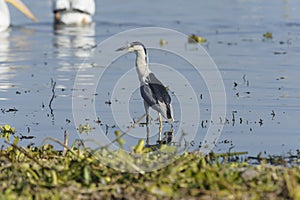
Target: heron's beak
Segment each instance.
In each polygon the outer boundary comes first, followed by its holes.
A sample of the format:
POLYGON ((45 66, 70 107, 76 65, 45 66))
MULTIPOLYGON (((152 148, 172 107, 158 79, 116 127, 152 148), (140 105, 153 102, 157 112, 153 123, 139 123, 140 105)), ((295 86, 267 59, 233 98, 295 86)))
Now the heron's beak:
POLYGON ((116 50, 117 51, 121 51, 128 50, 128 46, 123 46, 125 47, 122 47, 116 50))
POLYGON ((26 16, 35 22, 39 21, 37 19, 27 7, 24 3, 21 2, 21 0, 4 0, 7 2, 11 4, 19 10, 26 16))

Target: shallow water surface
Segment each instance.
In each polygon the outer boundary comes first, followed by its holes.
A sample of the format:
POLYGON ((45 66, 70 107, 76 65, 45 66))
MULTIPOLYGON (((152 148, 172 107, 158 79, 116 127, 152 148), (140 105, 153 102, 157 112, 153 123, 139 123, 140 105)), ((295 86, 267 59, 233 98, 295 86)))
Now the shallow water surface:
MULTIPOLYGON (((54 26, 51 10, 51 2, 44 3, 28 0, 27 3, 39 19, 39 23, 33 24, 15 10, 11 9, 13 27, 8 31, 0 34, 0 109, 0 124, 8 123, 17 128, 17 134, 26 136, 31 135, 36 138, 29 141, 21 141, 25 144, 32 142, 39 145, 47 137, 53 137, 62 140, 64 129, 69 132, 71 141, 78 138, 72 111, 72 96, 75 89, 74 82, 78 69, 86 66, 101 71, 105 67, 87 61, 93 55, 93 51, 100 42, 119 32, 134 28, 154 26, 173 29, 188 35, 195 33, 204 37, 209 41, 203 45, 221 71, 227 98, 227 117, 219 120, 225 124, 221 137, 213 151, 222 152, 229 150, 246 151, 253 155, 264 151, 268 154, 281 154, 290 151, 294 152, 299 148, 300 108, 300 85, 298 64, 300 60, 300 19, 299 14, 300 2, 293 0, 284 0, 271 2, 234 0, 221 1, 192 1, 186 2, 166 0, 158 3, 142 0, 137 2, 127 1, 97 1, 97 11, 94 24, 87 27, 72 27, 54 26), (262 36, 267 32, 273 33, 273 39, 267 39, 262 36), (52 90, 55 82, 54 94, 52 90), (53 94, 54 98, 50 104, 53 94)), ((119 80, 122 74, 134 67, 134 55, 126 54, 111 64, 106 70, 106 77, 100 81, 95 94, 97 116, 101 121, 101 128, 111 139, 115 138, 113 132, 116 128, 111 111, 112 107, 109 103, 122 105, 122 100, 112 93, 113 83, 119 80)), ((199 80, 196 95, 199 101, 200 119, 198 124, 190 125, 200 127, 193 143, 194 148, 198 147, 209 125, 211 108, 208 91, 203 80, 199 80)), ((170 54, 151 50, 149 56, 152 63, 166 63, 183 73, 189 81, 195 80, 194 71, 188 71, 188 64, 170 54)), ((125 122, 121 125, 125 129, 144 113, 143 103, 137 89, 131 94, 129 106, 130 120, 126 113, 120 112, 118 117, 125 122)), ((179 97, 185 95, 184 91, 177 89, 172 95, 175 113, 175 129, 190 120, 182 121, 176 117, 181 115, 179 97)), ((152 64, 151 69, 159 74, 159 78, 170 87, 172 93, 172 83, 168 79, 168 69, 152 64)), ((127 145, 136 145, 138 133, 145 134, 145 127, 141 126, 133 131, 127 145)), ((134 69, 129 74, 133 81, 123 89, 139 84, 134 69)), ((154 122, 151 126, 151 142, 155 142, 158 125, 154 122)), ((85 119, 93 126, 99 126, 96 119, 85 119)), ((87 85, 93 74, 87 74, 84 78, 87 85)), ((144 35, 140 35, 134 40, 141 40, 144 35)), ((187 52, 193 53, 193 45, 187 52)), ((152 113, 152 118, 156 120, 156 114, 152 113)), ((167 124, 164 130, 171 127, 167 124)), ((124 45, 128 41, 124 41, 120 46, 124 45)))

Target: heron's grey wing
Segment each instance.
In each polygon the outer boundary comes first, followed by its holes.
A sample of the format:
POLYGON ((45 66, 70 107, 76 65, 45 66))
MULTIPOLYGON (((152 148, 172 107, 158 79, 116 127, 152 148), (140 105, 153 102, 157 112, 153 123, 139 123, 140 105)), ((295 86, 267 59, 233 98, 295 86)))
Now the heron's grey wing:
POLYGON ((168 105, 169 104, 171 103, 171 98, 167 90, 163 84, 159 81, 153 73, 150 73, 148 77, 149 78, 149 82, 148 83, 155 97, 155 100, 156 98, 158 102, 159 101, 168 105))
POLYGON ((142 85, 140 89, 141 89, 141 94, 143 98, 148 104, 149 105, 154 108, 156 106, 158 110, 157 111, 163 112, 165 117, 171 120, 172 116, 171 103, 171 98, 168 93, 168 92, 163 84, 157 79, 153 73, 150 73, 148 77, 146 79, 146 84, 142 85), (165 109, 162 109, 161 107, 162 103, 164 105, 165 109))
POLYGON ((148 85, 150 84, 145 84, 141 86, 140 89, 141 95, 144 100, 148 105, 152 107, 153 105, 157 104, 157 100, 153 94, 153 93, 150 86, 148 85))

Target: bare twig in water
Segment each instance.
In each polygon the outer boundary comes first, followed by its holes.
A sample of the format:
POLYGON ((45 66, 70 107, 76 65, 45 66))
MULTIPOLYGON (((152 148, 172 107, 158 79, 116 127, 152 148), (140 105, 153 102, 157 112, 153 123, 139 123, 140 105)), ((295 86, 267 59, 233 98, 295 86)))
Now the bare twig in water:
POLYGON ((52 91, 51 89, 52 93, 52 96, 49 103, 50 113, 51 111, 51 116, 55 115, 53 113, 52 103, 55 97, 55 90, 56 82, 51 79, 51 83, 52 91))
POLYGON ((64 146, 62 155, 65 156, 68 150, 66 147, 68 146, 68 133, 65 129, 64 136, 64 146))

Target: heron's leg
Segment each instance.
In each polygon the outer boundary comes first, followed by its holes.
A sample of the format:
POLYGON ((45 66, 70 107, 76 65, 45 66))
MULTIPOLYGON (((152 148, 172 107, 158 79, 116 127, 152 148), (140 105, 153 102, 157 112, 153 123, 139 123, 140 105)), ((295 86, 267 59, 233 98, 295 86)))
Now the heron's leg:
POLYGON ((149 114, 146 114, 146 125, 148 128, 149 120, 149 114))
POLYGON ((145 112, 146 116, 146 133, 147 131, 146 140, 146 146, 150 145, 149 144, 149 137, 150 133, 148 123, 149 125, 149 105, 144 101, 145 112))
POLYGON ((160 113, 158 113, 159 119, 159 141, 161 141, 162 129, 162 117, 160 113))
POLYGON ((149 122, 149 106, 144 100, 144 104, 146 115, 146 126, 148 126, 149 122))
POLYGON ((150 133, 149 126, 147 126, 146 129, 147 133, 146 140, 146 146, 149 146, 149 137, 150 133))

